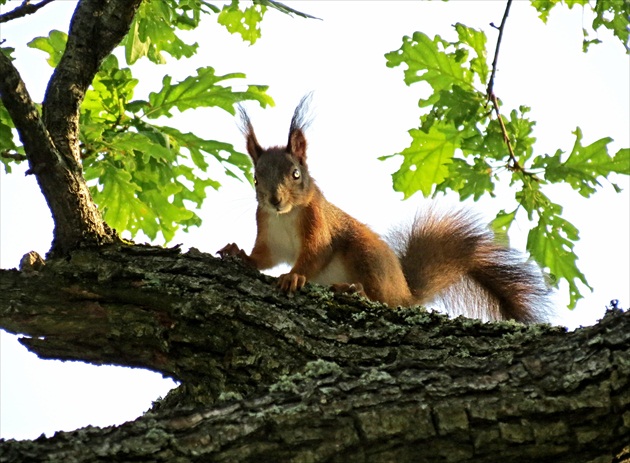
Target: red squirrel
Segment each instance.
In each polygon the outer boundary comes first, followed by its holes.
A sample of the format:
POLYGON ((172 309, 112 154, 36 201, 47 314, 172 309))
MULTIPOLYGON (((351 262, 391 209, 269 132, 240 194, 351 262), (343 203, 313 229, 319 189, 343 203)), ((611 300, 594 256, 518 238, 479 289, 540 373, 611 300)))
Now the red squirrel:
POLYGON ((543 321, 549 289, 541 271, 533 262, 526 261, 514 250, 496 243, 492 232, 467 212, 439 213, 430 208, 424 216, 418 215, 409 230, 396 232, 392 237, 396 251, 368 227, 326 200, 310 174, 307 165, 307 142, 304 131, 308 123, 306 118, 308 94, 296 108, 291 122, 287 146, 279 146, 263 149, 258 142, 251 122, 246 112, 241 108, 242 129, 246 139, 247 150, 254 164, 256 194, 258 205, 256 213, 257 235, 252 252, 248 255, 235 244, 228 244, 217 253, 222 257, 235 255, 258 270, 268 269, 282 263, 292 265, 291 271, 278 277, 277 286, 285 292, 298 291, 309 281, 331 286, 337 291, 356 293, 391 306, 410 306, 439 301, 449 313, 460 313, 484 319, 511 319, 524 322, 543 321))

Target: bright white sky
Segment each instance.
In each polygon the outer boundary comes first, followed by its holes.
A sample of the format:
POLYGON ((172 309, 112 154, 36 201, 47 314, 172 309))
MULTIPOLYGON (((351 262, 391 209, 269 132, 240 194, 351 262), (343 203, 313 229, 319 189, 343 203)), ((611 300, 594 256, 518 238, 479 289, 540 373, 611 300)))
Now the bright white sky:
MULTIPOLYGON (((404 86, 401 68, 387 69, 383 54, 401 47, 401 38, 418 30, 453 40, 452 24, 459 22, 484 30, 493 45, 497 34, 488 24, 502 20, 504 1, 453 1, 449 2, 339 1, 290 3, 324 21, 300 19, 269 12, 263 23, 263 37, 252 48, 210 21, 190 36, 201 45, 199 53, 191 61, 171 62, 159 68, 144 62, 133 73, 142 81, 135 94, 138 99, 159 88, 164 73, 180 81, 199 67, 211 65, 221 74, 238 71, 247 73, 247 83, 268 84, 277 107, 264 111, 253 105, 249 110, 262 145, 285 144, 291 112, 303 94, 315 90, 315 122, 309 132, 309 166, 327 198, 380 232, 412 215, 425 200, 417 195, 405 202, 391 188, 391 176, 397 161, 381 162, 375 158, 403 150, 410 141, 406 131, 418 123, 417 99, 428 91, 423 85, 404 86)), ((582 28, 592 21, 578 8, 556 7, 545 27, 527 1, 513 3, 502 45, 495 91, 505 104, 505 110, 524 104, 532 107, 531 117, 536 121, 537 153, 570 151, 575 140, 571 132, 578 126, 582 127, 585 145, 606 136, 612 136, 611 152, 630 145, 629 61, 619 41, 604 31, 598 35, 605 42, 584 55, 581 51, 582 28)), ((75 362, 41 361, 17 343, 17 338, 2 331, 0 355, 0 437, 24 439, 93 424, 103 426, 131 420, 150 407, 151 401, 167 393, 173 382, 153 373, 125 368, 91 366, 75 362)), ((562 187, 551 189, 552 199, 565 207, 565 217, 579 228, 582 238, 576 247, 581 268, 594 289, 571 313, 565 307, 568 300, 561 292, 558 296, 558 322, 571 327, 595 323, 610 300, 617 297, 623 307, 629 306, 629 246, 630 210, 627 177, 615 179, 625 190, 617 195, 607 182, 595 197, 586 201, 562 187)), ((45 255, 52 238, 52 220, 33 177, 23 177, 24 168, 16 168, 13 175, 0 174, 0 267, 16 267, 22 255, 33 250, 45 255)), ((255 236, 255 200, 252 188, 217 175, 226 185, 217 193, 211 192, 201 214, 205 222, 201 228, 177 236, 174 242, 212 252, 233 241, 250 250, 255 236)), ((16 64, 34 100, 41 101, 51 71, 42 52, 25 48, 26 42, 55 28, 66 31, 75 2, 54 2, 32 17, 1 25, 0 38, 16 49, 16 64)), ((244 144, 232 117, 223 111, 206 109, 179 115, 165 122, 210 138, 231 142, 244 152, 244 144)), ((513 193, 505 189, 496 199, 471 205, 489 219, 499 209, 513 207, 513 193)), ((523 250, 528 224, 523 220, 511 236, 512 245, 523 250)), ((2 13, 18 5, 17 0, 2 8, 2 13)), ((445 198, 441 203, 454 204, 457 198, 445 198)))

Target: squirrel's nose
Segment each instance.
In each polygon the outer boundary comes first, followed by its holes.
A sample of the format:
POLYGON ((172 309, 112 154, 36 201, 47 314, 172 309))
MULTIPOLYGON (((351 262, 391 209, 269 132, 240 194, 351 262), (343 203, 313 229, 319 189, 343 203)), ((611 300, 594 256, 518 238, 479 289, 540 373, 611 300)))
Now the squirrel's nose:
POLYGON ((277 208, 280 206, 281 202, 280 196, 274 195, 270 197, 269 201, 272 206, 276 208, 277 208))

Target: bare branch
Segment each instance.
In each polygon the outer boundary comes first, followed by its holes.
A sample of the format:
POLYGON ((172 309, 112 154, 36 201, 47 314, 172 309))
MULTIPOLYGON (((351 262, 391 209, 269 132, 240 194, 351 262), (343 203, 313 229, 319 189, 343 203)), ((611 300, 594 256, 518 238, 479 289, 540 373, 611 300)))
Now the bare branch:
POLYGON ((493 93, 489 95, 498 121, 500 125, 504 140, 507 146, 510 158, 510 162, 509 166, 510 170, 525 171, 520 165, 516 157, 505 125, 500 113, 498 101, 497 96, 493 93))
POLYGON ((22 162, 28 160, 26 156, 17 152, 9 150, 5 150, 1 152, 0 153, 0 157, 7 159, 11 159, 17 162, 22 162))
POLYGON ((501 116, 498 100, 493 90, 497 67, 500 47, 507 18, 512 4, 512 0, 508 0, 505 11, 499 28, 492 23, 491 26, 497 28, 499 32, 492 65, 492 70, 487 89, 487 98, 492 104, 502 131, 503 137, 509 153, 509 158, 508 169, 512 171, 518 171, 530 176, 535 180, 539 180, 536 176, 530 172, 526 171, 519 163, 513 148, 504 122, 501 116))
MULTIPOLYGON (((492 70, 491 75, 487 89, 488 100, 492 100, 494 81, 496 73, 497 66, 500 47, 503 35, 504 28, 509 12, 513 0, 508 0, 506 7, 500 26, 497 28, 499 32, 497 43, 493 60, 492 65, 492 70)), ((495 23, 491 23, 492 26, 496 28, 495 23)))
POLYGON ((6 22, 22 17, 33 14, 46 5, 51 3, 56 0, 43 0, 39 3, 35 4, 31 4, 29 0, 24 0, 20 6, 9 12, 0 15, 0 23, 6 22))

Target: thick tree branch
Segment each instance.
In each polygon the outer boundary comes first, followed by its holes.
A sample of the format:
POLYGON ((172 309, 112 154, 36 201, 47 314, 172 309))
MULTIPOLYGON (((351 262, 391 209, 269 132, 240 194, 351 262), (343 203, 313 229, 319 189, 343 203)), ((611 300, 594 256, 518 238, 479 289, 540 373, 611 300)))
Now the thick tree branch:
POLYGON ((61 158, 57 152, 45 126, 42 121, 38 110, 30 96, 24 82, 19 73, 9 58, 0 52, 0 97, 11 117, 27 153, 31 153, 30 160, 31 170, 41 170, 42 166, 57 164, 61 158))
POLYGON ((135 13, 142 0, 82 0, 78 4, 72 19, 65 51, 48 85, 43 104, 43 117, 57 147, 66 159, 69 168, 76 172, 81 172, 80 152, 78 143, 79 129, 79 109, 88 88, 97 72, 104 58, 110 54, 128 32, 135 13))
POLYGON ((88 188, 80 172, 72 171, 66 168, 64 158, 55 145, 46 126, 43 122, 36 105, 32 100, 20 75, 9 58, 0 52, 0 98, 9 113, 21 139, 30 167, 28 172, 35 175, 47 203, 53 215, 55 224, 53 250, 62 254, 84 243, 94 244, 111 242, 116 239, 116 234, 105 225, 91 198, 88 188))
POLYGON ((14 66, 6 56, 0 58, 0 92, 23 142, 30 165, 30 172, 35 174, 43 194, 52 213, 55 225, 51 256, 61 256, 82 245, 96 245, 118 241, 117 234, 104 223, 94 203, 82 174, 78 142, 79 136, 79 109, 86 91, 98 70, 102 61, 122 39, 128 30, 141 0, 81 0, 72 18, 66 50, 49 83, 43 104, 41 118, 14 66))
POLYGON ((0 15, 0 23, 7 22, 19 18, 35 13, 40 9, 56 0, 43 0, 38 3, 31 3, 30 0, 23 0, 22 4, 11 11, 0 15))
POLYGON ((177 251, 143 247, 106 247, 94 252, 74 252, 69 260, 49 261, 43 269, 28 273, 0 271, 0 324, 4 329, 29 335, 22 342, 43 357, 145 367, 179 379, 183 384, 150 414, 116 429, 82 430, 32 442, 6 442, 0 445, 0 460, 31 462, 57 455, 78 461, 93 461, 96 455, 109 461, 440 461, 482 462, 523 461, 585 462, 616 455, 630 440, 630 312, 613 311, 598 325, 568 333, 558 328, 454 319, 416 309, 391 309, 312 286, 291 298, 278 293, 269 278, 231 262, 223 262, 198 252, 180 255, 177 251))

